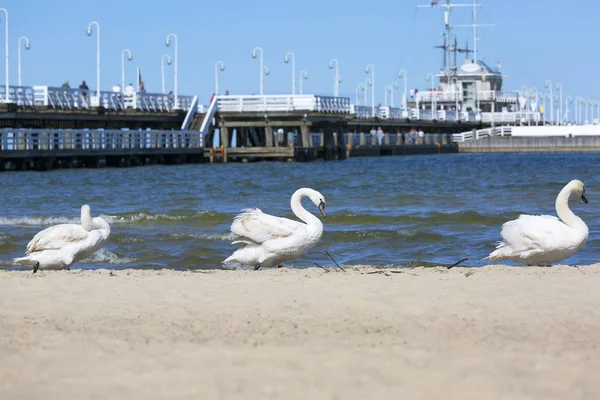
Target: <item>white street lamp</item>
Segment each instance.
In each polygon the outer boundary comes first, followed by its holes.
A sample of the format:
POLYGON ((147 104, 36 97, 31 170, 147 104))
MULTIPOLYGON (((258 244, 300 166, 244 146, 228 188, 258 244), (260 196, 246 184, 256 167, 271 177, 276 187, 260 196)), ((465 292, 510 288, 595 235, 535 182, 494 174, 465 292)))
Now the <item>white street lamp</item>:
POLYGON ((569 111, 570 113, 569 104, 574 102, 572 96, 568 95, 565 101, 565 117, 567 124, 569 121, 569 111))
POLYGON ((127 58, 130 62, 132 59, 132 55, 130 50, 126 49, 124 49, 123 51, 122 49, 121 60, 121 66, 122 72, 121 76, 122 86, 122 92, 126 91, 125 90, 125 53, 129 54, 127 58))
POLYGON ((400 78, 404 78, 404 103, 403 105, 404 109, 407 109, 407 104, 408 100, 407 93, 407 72, 405 69, 401 69, 398 74, 399 79, 400 78))
POLYGON ((285 56, 284 61, 286 63, 288 63, 291 55, 292 67, 292 95, 295 95, 295 54, 291 52, 287 52, 285 56))
MULTIPOLYGON (((551 101, 550 104, 550 121, 551 125, 554 125, 554 108, 553 101, 551 101)), ((551 80, 547 80, 545 83, 545 87, 550 89, 549 90, 551 99, 552 99, 552 84, 551 80)))
POLYGON ((433 74, 432 73, 428 73, 426 77, 426 81, 431 81, 431 91, 430 95, 431 107, 431 111, 432 119, 435 119, 436 115, 437 107, 436 105, 434 111, 434 96, 435 95, 434 88, 434 82, 435 78, 433 74))
POLYGON ((0 8, 0 12, 1 11, 5 13, 5 91, 5 95, 4 102, 9 102, 9 44, 9 36, 8 15, 8 11, 4 8, 0 8))
POLYGON ((358 105, 360 104, 360 100, 359 95, 361 90, 365 90, 364 84, 363 83, 359 83, 357 86, 356 91, 356 105, 358 105))
POLYGON ((371 80, 367 79, 366 79, 363 86, 364 96, 364 105, 367 106, 368 104, 368 98, 367 93, 368 95, 367 88, 368 86, 372 86, 372 84, 371 80))
POLYGON ((99 106, 100 104, 100 49, 100 27, 98 21, 93 21, 88 24, 87 32, 86 32, 88 36, 91 36, 93 32, 92 29, 92 25, 96 25, 97 47, 97 90, 96 92, 97 96, 99 106))
POLYGON ((18 81, 17 86, 21 87, 21 41, 25 41, 24 48, 27 50, 29 50, 31 46, 28 38, 24 36, 23 36, 18 39, 18 81))
POLYGON ((562 106, 563 102, 563 90, 561 82, 556 85, 556 90, 558 90, 560 91, 559 110, 559 114, 560 116, 559 121, 556 122, 562 126, 564 118, 562 106))
POLYGON ((391 93, 392 90, 390 85, 386 85, 384 89, 384 103, 387 108, 388 105, 388 93, 391 93))
POLYGON ((338 97, 339 95, 339 83, 341 82, 341 78, 339 76, 339 61, 335 58, 331 60, 329 64, 329 68, 332 69, 333 67, 334 62, 335 64, 334 87, 334 97, 338 97))
POLYGON ((177 34, 171 33, 167 35, 165 43, 166 46, 169 47, 171 42, 170 40, 171 36, 175 41, 174 48, 174 108, 178 110, 178 39, 177 34))
POLYGON ((389 87, 390 97, 390 107, 394 107, 394 89, 398 89, 399 87, 397 83, 398 82, 393 81, 388 87, 389 87))
POLYGON ((299 83, 299 94, 302 95, 303 93, 303 81, 304 79, 308 79, 308 73, 304 70, 300 72, 299 83))
POLYGON ((368 75, 369 71, 371 74, 371 80, 370 80, 372 91, 371 89, 372 100, 371 98, 372 106, 372 116, 375 117, 375 95, 374 97, 375 89, 375 69, 373 64, 368 64, 365 69, 365 71, 368 75))
POLYGON ((171 59, 169 55, 165 54, 161 56, 161 83, 162 93, 165 94, 165 86, 164 67, 164 60, 166 56, 168 66, 169 65, 171 65, 171 59))
POLYGON ((225 70, 225 66, 223 62, 222 61, 219 61, 215 62, 215 72, 214 70, 215 78, 215 95, 219 95, 218 75, 218 70, 223 71, 225 70))
POLYGON ((259 60, 260 64, 260 68, 259 72, 260 78, 260 94, 262 97, 263 93, 263 50, 261 47, 257 47, 253 50, 252 54, 252 58, 256 58, 257 56, 257 51, 260 51, 260 56, 259 60))

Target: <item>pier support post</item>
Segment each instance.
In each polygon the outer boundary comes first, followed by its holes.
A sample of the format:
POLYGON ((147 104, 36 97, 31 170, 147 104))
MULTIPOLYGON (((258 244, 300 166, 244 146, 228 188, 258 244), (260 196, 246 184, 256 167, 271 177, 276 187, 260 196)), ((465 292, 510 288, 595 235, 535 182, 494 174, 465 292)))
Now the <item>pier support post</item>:
POLYGON ((312 143, 310 133, 309 126, 307 125, 302 125, 300 129, 301 133, 301 142, 300 147, 312 147, 312 143))
POLYGON ((265 147, 273 147, 273 140, 272 127, 270 126, 265 126, 265 147))
POLYGON ((229 145, 229 129, 226 127, 222 127, 220 128, 221 138, 221 143, 223 150, 222 157, 223 155, 222 161, 223 163, 227 163, 227 152, 229 145))

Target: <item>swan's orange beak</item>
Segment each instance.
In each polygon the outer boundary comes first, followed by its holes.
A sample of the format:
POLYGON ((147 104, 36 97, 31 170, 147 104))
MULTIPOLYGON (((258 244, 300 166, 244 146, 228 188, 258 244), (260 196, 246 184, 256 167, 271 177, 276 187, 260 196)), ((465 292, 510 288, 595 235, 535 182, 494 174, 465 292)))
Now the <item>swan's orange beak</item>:
POLYGON ((325 216, 326 218, 325 207, 325 203, 321 202, 320 203, 318 207, 320 211, 324 218, 325 216))
POLYGON ((588 201, 584 194, 582 194, 581 197, 582 201, 586 204, 588 203, 588 201))

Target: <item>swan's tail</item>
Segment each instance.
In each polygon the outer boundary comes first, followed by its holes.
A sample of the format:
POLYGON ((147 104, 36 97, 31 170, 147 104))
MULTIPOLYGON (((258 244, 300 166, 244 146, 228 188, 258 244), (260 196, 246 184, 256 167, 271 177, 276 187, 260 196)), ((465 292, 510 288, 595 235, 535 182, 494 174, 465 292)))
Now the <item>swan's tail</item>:
POLYGON ((491 253, 485 258, 491 261, 500 261, 510 259, 513 253, 513 249, 507 243, 503 242, 498 242, 496 250, 491 253))
POLYGON ((22 265, 28 265, 35 266, 37 263, 37 261, 31 258, 29 257, 31 256, 26 256, 24 257, 18 258, 14 258, 13 261, 14 263, 22 265))

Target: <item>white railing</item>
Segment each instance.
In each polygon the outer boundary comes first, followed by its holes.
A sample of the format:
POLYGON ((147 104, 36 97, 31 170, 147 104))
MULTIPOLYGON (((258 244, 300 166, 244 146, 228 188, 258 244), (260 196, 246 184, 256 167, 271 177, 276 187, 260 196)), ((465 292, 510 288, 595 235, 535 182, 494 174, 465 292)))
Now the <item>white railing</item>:
POLYGON ((310 95, 280 95, 246 96, 218 96, 217 108, 221 112, 280 112, 303 111, 312 111, 328 113, 350 113, 351 110, 349 98, 330 97, 310 95))
POLYGON ((350 98, 340 97, 314 96, 315 100, 315 106, 314 111, 325 113, 340 113, 347 114, 351 112, 350 102, 350 98))
POLYGON ((430 91, 426 92, 418 92, 416 96, 416 100, 418 103, 427 102, 431 102, 433 97, 433 101, 438 102, 449 102, 462 101, 462 97, 461 97, 459 92, 455 91, 430 91))
MULTIPOLYGON (((31 88, 31 98, 35 106, 44 106, 57 109, 74 110, 82 110, 100 106, 110 110, 122 110, 130 108, 148 112, 169 112, 174 110, 174 99, 172 94, 138 92, 123 92, 101 91, 99 100, 95 91, 88 89, 84 90, 77 88, 62 88, 43 86, 35 86, 31 88)), ((189 110, 194 100, 194 96, 184 96, 178 96, 180 109, 189 110)))
MULTIPOLYGON (((9 86, 8 101, 16 104, 21 107, 34 107, 34 94, 33 87, 25 86, 9 86)), ((3 84, 0 88, 0 99, 4 102, 6 99, 6 88, 3 84)))
POLYGON ((94 150, 108 150, 119 153, 135 152, 144 149, 204 148, 204 135, 198 131, 139 130, 86 130, 18 129, 0 129, 0 152, 26 151, 31 152, 58 151, 68 152, 94 150))
POLYGON ((198 96, 194 96, 183 123, 182 122, 181 130, 187 130, 191 124, 198 109, 198 96))
POLYGON ((482 118, 482 122, 487 123, 502 123, 509 124, 534 123, 538 123, 542 120, 540 112, 495 112, 493 113, 489 112, 485 112, 481 114, 482 118))
POLYGON ((211 126, 214 124, 214 117, 217 110, 217 105, 219 96, 215 96, 209 106, 204 117, 202 124, 200 128, 200 132, 204 135, 208 134, 211 126))
POLYGON ((453 134, 452 137, 453 142, 461 142, 480 139, 487 138, 495 136, 512 136, 512 126, 499 126, 501 127, 496 127, 470 131, 459 133, 453 134))

